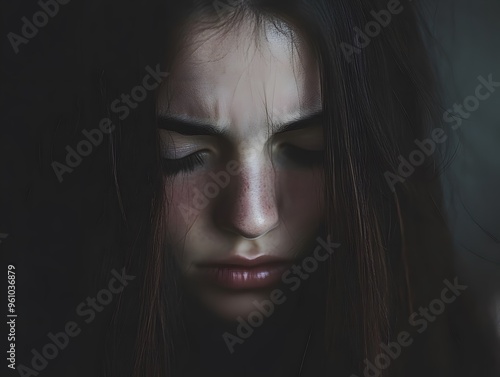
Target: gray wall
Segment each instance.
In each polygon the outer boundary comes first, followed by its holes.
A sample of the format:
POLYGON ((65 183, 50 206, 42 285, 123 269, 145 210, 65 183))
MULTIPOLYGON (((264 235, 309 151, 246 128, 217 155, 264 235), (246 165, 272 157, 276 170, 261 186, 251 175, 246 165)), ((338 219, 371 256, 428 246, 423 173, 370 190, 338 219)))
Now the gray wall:
MULTIPOLYGON (((500 338, 500 85, 488 99, 479 101, 479 107, 455 130, 448 128, 449 141, 446 146, 445 156, 454 156, 443 175, 448 215, 455 238, 459 277, 466 281, 480 301, 485 314, 494 316, 500 338)), ((478 76, 486 78, 491 74, 494 81, 500 82, 500 0, 427 0, 424 9, 430 30, 435 39, 432 44, 443 90, 443 111, 463 102, 469 96, 475 96, 475 90, 479 83, 478 76)))

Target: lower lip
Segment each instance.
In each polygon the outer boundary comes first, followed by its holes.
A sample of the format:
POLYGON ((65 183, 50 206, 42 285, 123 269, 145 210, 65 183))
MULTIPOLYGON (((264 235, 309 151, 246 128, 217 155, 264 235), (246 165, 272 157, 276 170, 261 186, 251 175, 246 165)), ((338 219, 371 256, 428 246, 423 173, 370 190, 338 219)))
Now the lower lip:
POLYGON ((275 264, 261 265, 252 267, 236 266, 218 266, 202 267, 201 271, 204 278, 218 286, 231 289, 257 289, 268 288, 275 285, 280 281, 283 274, 289 268, 288 264, 279 263, 275 264))

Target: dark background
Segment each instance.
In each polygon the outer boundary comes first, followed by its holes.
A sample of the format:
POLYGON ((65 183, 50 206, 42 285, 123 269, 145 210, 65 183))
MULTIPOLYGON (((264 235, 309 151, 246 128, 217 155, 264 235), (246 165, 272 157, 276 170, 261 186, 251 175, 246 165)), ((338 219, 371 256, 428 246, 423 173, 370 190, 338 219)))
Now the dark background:
MULTIPOLYGON (((77 321, 83 330, 39 375, 56 376, 71 370, 71 376, 92 376, 98 354, 103 347, 101 334, 112 312, 108 307, 88 326, 75 313, 76 306, 90 296, 94 296, 111 277, 111 268, 122 269, 118 264, 107 268, 94 264, 99 256, 88 252, 88 243, 105 225, 104 215, 110 205, 106 199, 113 187, 108 165, 111 152, 109 142, 103 142, 60 184, 50 165, 54 161, 64 162, 66 145, 74 146, 82 139, 81 130, 97 128, 100 115, 87 109, 102 107, 140 83, 147 65, 155 67, 158 61, 160 35, 158 23, 163 7, 160 1, 136 2, 71 0, 67 5, 59 5, 58 13, 27 43, 19 46, 19 53, 15 54, 6 35, 11 32, 21 35, 22 17, 30 19, 41 7, 34 1, 1 0, 0 103, 0 252, 2 281, 6 280, 8 263, 16 265, 16 352, 17 362, 30 366, 32 348, 39 350, 49 341, 46 334, 61 332, 68 321, 77 321)), ((494 319, 500 337, 500 121, 500 90, 498 90, 453 134, 447 147, 454 152, 454 158, 443 174, 448 214, 455 237, 458 275, 478 298, 486 321, 494 319)), ((474 93, 479 75, 500 80, 500 0, 426 0, 424 8, 433 38, 429 39, 443 88, 443 108, 448 108, 474 93)), ((2 282, 0 312, 4 318, 7 308, 6 291, 2 282)), ((7 361, 2 357, 0 375, 19 375, 6 367, 7 361)), ((8 331, 4 324, 0 337, 4 342, 8 331)), ((149 96, 144 106, 152 104, 149 96)))

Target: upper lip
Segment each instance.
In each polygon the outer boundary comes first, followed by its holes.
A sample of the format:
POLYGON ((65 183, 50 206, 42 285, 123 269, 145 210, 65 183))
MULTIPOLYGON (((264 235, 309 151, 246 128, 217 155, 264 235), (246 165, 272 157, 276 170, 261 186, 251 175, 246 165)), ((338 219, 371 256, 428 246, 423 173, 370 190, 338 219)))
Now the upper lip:
POLYGON ((240 256, 232 256, 219 261, 214 261, 201 263, 197 264, 201 267, 228 267, 251 268, 268 265, 275 264, 280 264, 291 263, 291 261, 282 258, 271 256, 265 255, 250 259, 240 256))

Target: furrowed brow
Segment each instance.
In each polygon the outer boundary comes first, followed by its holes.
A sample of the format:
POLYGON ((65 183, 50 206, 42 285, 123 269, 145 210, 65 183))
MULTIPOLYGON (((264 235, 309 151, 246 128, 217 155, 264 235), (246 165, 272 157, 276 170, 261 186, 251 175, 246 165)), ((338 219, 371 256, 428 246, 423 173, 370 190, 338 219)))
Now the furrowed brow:
POLYGON ((179 118, 166 115, 158 115, 157 120, 158 127, 165 130, 172 131, 185 135, 199 135, 220 136, 224 136, 228 133, 226 130, 218 128, 212 125, 197 121, 193 120, 187 120, 179 118))
POLYGON ((278 125, 274 131, 274 134, 282 133, 292 131, 303 129, 311 127, 318 126, 322 125, 322 121, 324 120, 324 115, 322 111, 319 111, 312 114, 282 125, 278 125))
MULTIPOLYGON (((191 135, 227 136, 227 129, 222 129, 200 121, 183 119, 174 116, 164 115, 159 115, 157 119, 158 127, 168 131, 173 131, 185 135, 191 135)), ((276 126, 272 133, 275 134, 298 130, 321 125, 324 118, 323 112, 319 111, 288 123, 276 126)))

